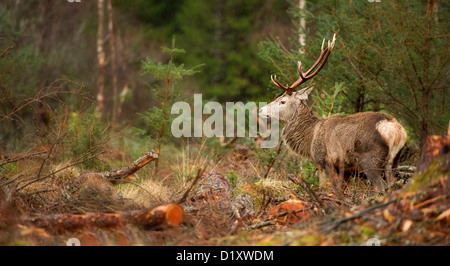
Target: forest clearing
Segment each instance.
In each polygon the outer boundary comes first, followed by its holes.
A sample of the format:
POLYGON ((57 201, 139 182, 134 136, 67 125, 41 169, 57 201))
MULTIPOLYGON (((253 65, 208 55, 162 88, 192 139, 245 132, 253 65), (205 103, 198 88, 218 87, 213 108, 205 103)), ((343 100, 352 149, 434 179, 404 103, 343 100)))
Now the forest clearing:
POLYGON ((5 246, 311 246, 448 246, 450 242, 450 178, 449 3, 437 0, 392 1, 288 0, 214 1, 157 0, 35 1, 6 0, 0 4, 0 245, 5 246))

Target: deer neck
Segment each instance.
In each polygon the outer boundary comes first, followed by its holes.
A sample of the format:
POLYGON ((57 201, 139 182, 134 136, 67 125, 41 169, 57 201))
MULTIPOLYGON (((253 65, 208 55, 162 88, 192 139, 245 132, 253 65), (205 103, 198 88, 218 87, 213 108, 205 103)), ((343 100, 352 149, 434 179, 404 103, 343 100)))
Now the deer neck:
POLYGON ((314 130, 321 118, 314 115, 310 109, 306 106, 301 106, 293 116, 286 122, 282 132, 282 138, 285 143, 290 149, 296 153, 306 157, 311 157, 311 152, 310 152, 314 134, 314 130))

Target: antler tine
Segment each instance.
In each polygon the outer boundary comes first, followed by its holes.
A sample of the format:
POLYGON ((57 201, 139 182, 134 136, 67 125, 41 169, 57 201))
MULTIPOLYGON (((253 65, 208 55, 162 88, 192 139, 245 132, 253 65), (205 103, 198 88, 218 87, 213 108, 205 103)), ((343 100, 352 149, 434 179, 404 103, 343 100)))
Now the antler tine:
POLYGON ((304 76, 308 76, 309 73, 316 68, 318 64, 322 61, 322 59, 328 50, 328 46, 327 48, 324 49, 326 50, 321 50, 321 55, 320 53, 319 57, 310 69, 305 73, 304 72, 304 76))
POLYGON ((296 81, 290 86, 286 85, 286 86, 281 85, 277 80, 276 76, 271 75, 271 79, 274 84, 278 87, 285 90, 288 94, 292 94, 293 90, 300 85, 304 83, 309 79, 313 77, 322 69, 331 53, 334 47, 336 38, 336 34, 334 33, 332 41, 328 40, 328 45, 324 50, 325 39, 323 39, 321 48, 321 52, 318 58, 311 68, 305 73, 302 72, 301 67, 301 61, 297 62, 300 78, 296 81), (311 75, 310 73, 314 70, 314 71, 311 75))
POLYGON ((300 76, 300 78, 292 84, 289 88, 292 90, 293 90, 298 87, 298 86, 302 84, 307 80, 304 75, 301 69, 301 61, 298 61, 297 64, 298 68, 298 72, 300 76))
POLYGON ((271 75, 271 81, 278 87, 285 90, 288 90, 289 87, 288 86, 284 86, 279 83, 276 77, 276 74, 275 76, 271 75))
POLYGON ((332 41, 328 40, 328 46, 324 49, 323 50, 323 46, 325 39, 323 40, 322 44, 321 53, 319 57, 310 69, 304 74, 304 78, 308 79, 313 77, 314 76, 322 69, 326 62, 330 54, 334 47, 336 38, 336 34, 334 34, 333 37, 332 41), (320 66, 310 75, 308 74, 312 71, 317 67, 318 64, 320 66))
POLYGON ((301 79, 304 79, 304 76, 301 69, 301 61, 298 61, 297 66, 298 64, 298 71, 301 79))

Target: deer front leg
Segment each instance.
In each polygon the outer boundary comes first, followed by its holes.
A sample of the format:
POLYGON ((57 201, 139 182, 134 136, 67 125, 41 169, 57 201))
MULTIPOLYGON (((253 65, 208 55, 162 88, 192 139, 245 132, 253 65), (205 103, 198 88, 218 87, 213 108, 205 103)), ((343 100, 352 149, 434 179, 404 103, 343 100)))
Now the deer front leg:
POLYGON ((327 175, 329 179, 334 192, 339 199, 343 199, 342 185, 343 177, 343 169, 339 171, 337 169, 332 161, 333 160, 327 160, 325 166, 325 170, 327 175))
POLYGON ((366 153, 364 154, 359 154, 358 157, 359 166, 372 184, 377 192, 381 192, 385 190, 385 185, 382 178, 383 168, 384 163, 383 161, 379 159, 371 153, 366 153))

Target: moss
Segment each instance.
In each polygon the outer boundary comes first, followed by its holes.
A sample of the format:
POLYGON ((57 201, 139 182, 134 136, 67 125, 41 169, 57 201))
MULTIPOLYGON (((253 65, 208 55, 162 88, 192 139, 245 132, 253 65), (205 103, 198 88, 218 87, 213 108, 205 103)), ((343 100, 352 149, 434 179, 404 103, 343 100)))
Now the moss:
POLYGON ((235 189, 240 193, 249 195, 253 200, 258 209, 266 203, 265 201, 270 198, 283 197, 287 197, 294 192, 289 183, 271 178, 267 178, 258 181, 254 183, 245 185, 244 187, 235 189))
POLYGON ((296 241, 295 240, 294 245, 301 246, 315 246, 319 245, 325 240, 324 236, 317 234, 310 234, 312 235, 307 235, 302 237, 296 241))
POLYGON ((376 232, 376 230, 371 227, 362 225, 359 229, 362 235, 369 238, 373 236, 376 232))
POLYGON ((1 167, 0 168, 0 174, 16 174, 20 172, 19 166, 18 168, 16 164, 17 163, 9 163, 7 164, 6 164, 1 167))
POLYGON ((450 163, 448 158, 439 158, 432 161, 429 166, 425 171, 421 172, 415 174, 413 178, 410 182, 407 188, 409 192, 415 192, 422 188, 433 185, 438 182, 442 177, 448 176, 449 172, 444 170, 443 171, 444 167, 450 163))
POLYGON ((237 172, 233 170, 229 170, 227 174, 225 174, 225 176, 228 181, 234 190, 237 186, 237 184, 239 176, 237 172))

